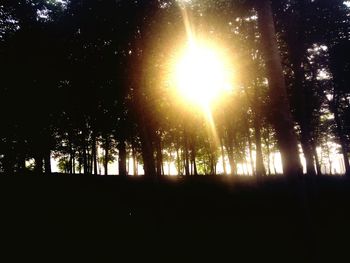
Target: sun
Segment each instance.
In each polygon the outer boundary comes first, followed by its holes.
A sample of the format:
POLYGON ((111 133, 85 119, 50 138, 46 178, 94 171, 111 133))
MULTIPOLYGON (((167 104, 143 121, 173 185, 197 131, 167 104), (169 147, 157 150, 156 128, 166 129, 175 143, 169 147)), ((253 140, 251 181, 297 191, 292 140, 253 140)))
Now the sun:
POLYGON ((177 62, 175 65, 175 77, 176 87, 181 96, 185 98, 190 103, 194 103, 198 105, 207 107, 221 95, 231 90, 232 89, 231 82, 231 75, 232 73, 227 64, 225 59, 217 49, 206 45, 192 44, 185 48, 183 52, 181 53, 177 62))

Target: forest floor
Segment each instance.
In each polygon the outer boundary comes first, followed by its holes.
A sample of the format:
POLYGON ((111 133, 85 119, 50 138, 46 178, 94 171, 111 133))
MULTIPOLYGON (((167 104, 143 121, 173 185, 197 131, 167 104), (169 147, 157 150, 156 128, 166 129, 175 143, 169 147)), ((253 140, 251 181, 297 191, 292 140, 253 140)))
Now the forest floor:
MULTIPOLYGON (((10 176, 0 175, 1 238, 30 242, 34 238, 46 242, 58 241, 96 244, 100 242, 121 242, 128 248, 144 247, 144 255, 157 251, 176 261, 196 261, 200 258, 211 259, 215 262, 223 262, 217 258, 233 259, 244 258, 246 263, 250 259, 267 259, 283 262, 338 262, 346 256, 350 235, 350 180, 343 177, 305 177, 295 180, 288 180, 281 176, 271 177, 257 183, 254 178, 211 176, 200 177, 151 179, 143 177, 88 176, 51 175, 47 176, 10 176), (185 260, 175 260, 177 255, 192 255, 185 260)), ((133 253, 131 257, 140 255, 133 253)))

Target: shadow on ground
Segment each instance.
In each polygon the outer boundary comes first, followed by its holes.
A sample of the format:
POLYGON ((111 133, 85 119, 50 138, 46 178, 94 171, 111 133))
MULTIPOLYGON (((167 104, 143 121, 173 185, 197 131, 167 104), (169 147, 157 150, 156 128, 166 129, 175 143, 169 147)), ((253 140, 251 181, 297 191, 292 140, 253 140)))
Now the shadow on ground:
POLYGON ((296 180, 288 180, 282 177, 270 178, 257 183, 254 179, 213 177, 159 179, 83 176, 54 175, 46 176, 4 176, 0 176, 0 191, 2 239, 8 242, 31 244, 52 244, 57 242, 67 244, 117 244, 112 251, 128 254, 129 258, 138 257, 164 257, 165 261, 199 261, 203 259, 210 259, 215 262, 230 261, 271 260, 282 262, 319 262, 323 260, 331 262, 338 262, 345 259, 349 238, 349 222, 350 181, 340 177, 306 177, 296 180))

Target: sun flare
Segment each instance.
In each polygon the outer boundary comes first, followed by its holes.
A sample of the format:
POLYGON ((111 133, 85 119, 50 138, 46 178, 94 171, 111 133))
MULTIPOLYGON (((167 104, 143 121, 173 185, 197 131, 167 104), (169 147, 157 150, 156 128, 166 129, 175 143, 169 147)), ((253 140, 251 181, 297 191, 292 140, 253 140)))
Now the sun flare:
POLYGON ((181 96, 182 96, 189 102, 202 106, 209 106, 213 101, 226 92, 228 92, 232 89, 231 80, 231 72, 225 62, 225 58, 216 50, 212 47, 192 44, 186 48, 179 57, 175 67, 175 76, 176 86, 181 96))

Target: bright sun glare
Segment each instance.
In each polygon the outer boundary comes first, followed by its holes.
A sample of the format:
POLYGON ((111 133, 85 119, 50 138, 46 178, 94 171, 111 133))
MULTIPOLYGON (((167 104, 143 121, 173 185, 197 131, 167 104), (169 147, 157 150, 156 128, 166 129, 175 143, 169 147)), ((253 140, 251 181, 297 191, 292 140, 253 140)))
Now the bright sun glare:
POLYGON ((176 64, 175 72, 176 84, 178 90, 183 97, 187 100, 198 105, 207 107, 219 96, 223 94, 223 93, 232 89, 230 77, 231 73, 225 62, 225 60, 218 51, 211 47, 200 45, 192 44, 181 54, 180 58, 176 64))

